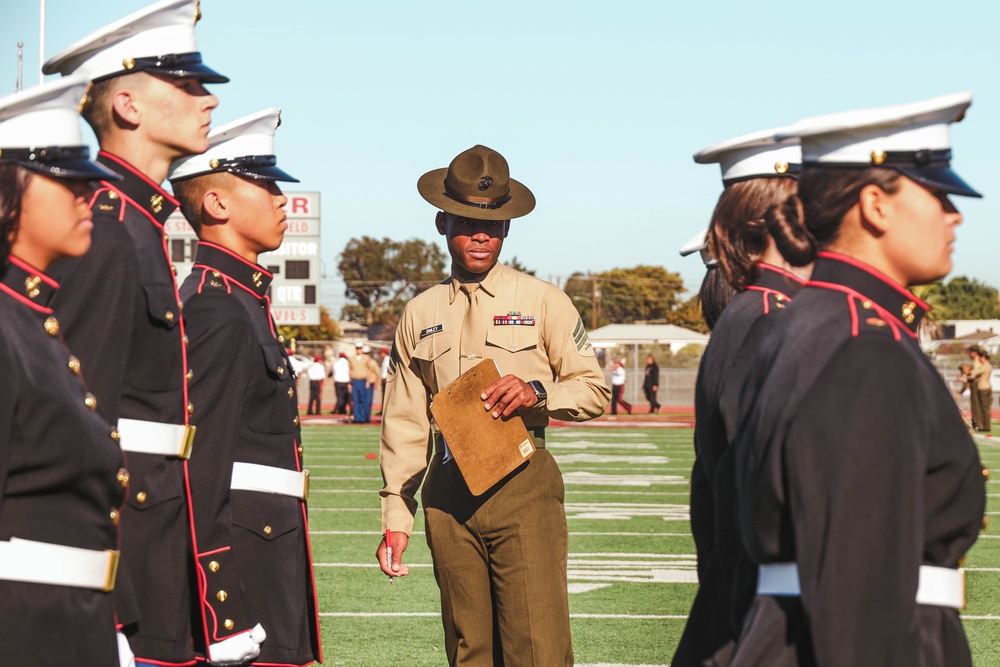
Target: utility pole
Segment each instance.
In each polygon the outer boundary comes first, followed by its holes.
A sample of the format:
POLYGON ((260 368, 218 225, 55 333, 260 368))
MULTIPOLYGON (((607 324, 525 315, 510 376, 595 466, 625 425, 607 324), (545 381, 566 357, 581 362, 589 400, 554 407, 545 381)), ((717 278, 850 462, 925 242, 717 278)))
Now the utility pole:
POLYGON ((17 44, 18 48, 17 55, 17 73, 16 92, 21 92, 23 85, 23 51, 22 51, 24 44, 20 40, 17 44))
POLYGON ((601 295, 597 277, 595 275, 592 279, 592 330, 596 330, 598 320, 600 299, 601 295))
POLYGON ((39 84, 44 83, 45 76, 42 70, 45 60, 45 32, 46 10, 46 0, 40 0, 40 18, 39 63, 39 84))

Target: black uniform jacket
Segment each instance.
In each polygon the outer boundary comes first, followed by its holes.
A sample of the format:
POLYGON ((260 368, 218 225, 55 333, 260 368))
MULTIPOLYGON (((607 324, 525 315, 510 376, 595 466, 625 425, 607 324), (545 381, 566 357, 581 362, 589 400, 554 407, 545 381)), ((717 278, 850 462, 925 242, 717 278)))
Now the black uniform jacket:
POLYGON ((295 378, 270 314, 268 291, 272 274, 217 245, 201 242, 192 273, 182 285, 192 364, 200 370, 191 381, 192 398, 201 407, 195 417, 200 442, 189 461, 199 584, 206 643, 214 643, 261 623, 267 634, 257 663, 302 665, 322 658, 305 502, 292 496, 229 489, 234 461, 302 471, 302 455, 295 378))
POLYGON ((977 538, 986 499, 978 452, 946 386, 917 343, 917 330, 928 306, 888 278, 859 261, 839 254, 821 253, 811 279, 762 344, 746 384, 757 400, 740 408, 742 422, 734 444, 743 544, 755 564, 797 561, 802 598, 755 597, 731 664, 960 667, 972 663, 957 610, 915 603, 920 565, 955 568, 977 538))
MULTIPOLYGON (((193 408, 187 397, 187 363, 179 298, 169 257, 164 224, 178 204, 170 195, 122 160, 102 150, 96 160, 124 177, 121 182, 103 182, 91 203, 94 225, 91 248, 83 257, 60 261, 52 269, 62 286, 53 303, 69 347, 81 359, 102 414, 114 424, 121 418, 185 425, 193 408)), ((116 598, 119 613, 136 656, 173 664, 191 664, 196 660, 192 644, 190 590, 194 578, 184 459, 126 451, 127 466, 131 474, 130 491, 121 521, 122 556, 116 598)))
MULTIPOLYGON (((112 437, 112 428, 93 407, 77 361, 66 347, 49 304, 58 283, 12 256, 0 270, 0 365, 3 375, 0 393, 0 541, 16 538, 102 551, 118 549, 118 518, 128 479, 117 442, 112 437)), ((7 665, 81 664, 111 667, 118 664, 112 594, 90 589, 0 580, 0 663, 7 665)))
POLYGON ((692 488, 690 506, 692 529, 696 545, 700 585, 680 643, 671 664, 679 666, 698 665, 720 650, 730 651, 739 633, 740 622, 754 591, 736 597, 733 587, 740 541, 735 522, 735 485, 730 444, 735 434, 740 393, 748 368, 746 360, 752 357, 755 337, 748 335, 762 316, 780 313, 802 287, 802 281, 793 274, 771 265, 760 263, 758 280, 732 298, 717 322, 700 365, 695 394, 696 419, 695 436, 696 459, 692 473, 692 488))

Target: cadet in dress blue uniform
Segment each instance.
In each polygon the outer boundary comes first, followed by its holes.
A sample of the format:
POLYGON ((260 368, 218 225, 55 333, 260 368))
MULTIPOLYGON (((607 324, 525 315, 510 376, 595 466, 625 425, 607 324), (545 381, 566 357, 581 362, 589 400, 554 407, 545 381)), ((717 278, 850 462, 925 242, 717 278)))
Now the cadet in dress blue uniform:
POLYGON ((797 197, 768 213, 774 223, 804 221, 820 249, 811 280, 777 320, 757 353, 746 387, 754 401, 739 408, 744 420, 734 444, 743 543, 760 572, 756 594, 733 658, 732 665, 931 666, 964 667, 972 663, 958 611, 964 603, 964 579, 957 566, 977 538, 984 511, 983 471, 975 446, 941 377, 918 346, 917 331, 927 306, 906 289, 941 278, 951 269, 951 243, 961 218, 948 195, 980 196, 950 170, 949 124, 961 118, 972 99, 968 93, 913 104, 832 115, 796 123, 786 132, 801 139, 804 166, 797 197))
MULTIPOLYGON (((55 259, 86 253, 91 241, 91 216, 88 205, 93 189, 91 181, 116 179, 114 174, 88 160, 88 151, 82 142, 77 108, 86 86, 86 80, 66 79, 0 98, 0 368, 5 376, 0 386, 0 654, 4 665, 81 665, 109 667, 120 663, 112 594, 118 557, 118 518, 129 477, 111 426, 97 410, 97 401, 89 391, 79 361, 67 347, 50 304, 59 284, 44 272, 55 259)), ((132 656, 123 642, 123 663, 132 656)))
POLYGON ((283 196, 275 181, 298 182, 275 165, 274 132, 280 121, 278 109, 267 109, 212 131, 207 153, 174 162, 169 176, 186 217, 200 238, 193 271, 182 286, 192 365, 205 370, 191 380, 191 399, 202 406, 194 418, 200 441, 189 462, 200 602, 209 658, 214 662, 250 660, 269 665, 305 665, 321 659, 321 645, 305 503, 308 474, 302 467, 302 451, 294 373, 271 315, 268 293, 272 275, 257 263, 258 254, 279 248, 287 227, 283 196))
POLYGON ((124 176, 123 182, 103 182, 91 204, 95 225, 92 249, 82 258, 60 263, 52 271, 65 286, 53 303, 70 346, 92 372, 91 386, 106 420, 116 422, 132 476, 131 492, 122 517, 122 588, 118 600, 120 615, 137 656, 163 664, 193 664, 196 658, 192 642, 190 590, 195 586, 184 466, 194 437, 189 421, 196 407, 188 398, 187 380, 197 369, 187 365, 184 328, 164 224, 178 203, 160 186, 174 158, 205 151, 211 111, 219 103, 201 84, 227 80, 202 64, 193 33, 200 13, 197 0, 165 0, 97 31, 53 57, 43 66, 46 73, 78 74, 94 81, 83 113, 102 145, 97 161, 124 176))
MULTIPOLYGON (((724 189, 717 204, 709 228, 682 249, 682 255, 705 248, 735 294, 721 313, 700 365, 695 395, 696 417, 695 437, 696 459, 692 473, 691 520, 697 551, 700 587, 671 665, 726 664, 739 633, 743 616, 753 595, 753 583, 740 582, 739 594, 734 590, 740 542, 735 522, 735 482, 729 445, 735 434, 740 389, 747 369, 741 361, 753 352, 745 347, 749 332, 760 318, 783 310, 802 286, 802 278, 791 270, 793 265, 810 265, 813 249, 802 227, 783 227, 769 230, 763 221, 768 208, 785 200, 796 191, 796 179, 801 167, 801 154, 797 139, 775 142, 773 129, 728 140, 708 147, 695 155, 696 163, 720 163, 724 189)), ((808 268, 795 270, 806 275, 808 268)))

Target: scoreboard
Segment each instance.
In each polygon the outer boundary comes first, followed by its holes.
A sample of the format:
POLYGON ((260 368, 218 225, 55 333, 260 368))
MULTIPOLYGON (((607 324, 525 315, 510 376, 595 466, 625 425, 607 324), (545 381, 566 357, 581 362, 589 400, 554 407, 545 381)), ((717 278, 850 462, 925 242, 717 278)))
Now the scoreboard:
MULTIPOLYGON (((288 199, 285 209, 288 224, 283 243, 277 250, 260 255, 258 263, 275 275, 268 291, 273 315, 277 325, 319 325, 320 319, 318 298, 321 281, 320 250, 320 192, 284 192, 288 199)), ((169 217, 165 225, 171 261, 177 270, 178 285, 190 274, 198 241, 197 236, 178 210, 169 217)))

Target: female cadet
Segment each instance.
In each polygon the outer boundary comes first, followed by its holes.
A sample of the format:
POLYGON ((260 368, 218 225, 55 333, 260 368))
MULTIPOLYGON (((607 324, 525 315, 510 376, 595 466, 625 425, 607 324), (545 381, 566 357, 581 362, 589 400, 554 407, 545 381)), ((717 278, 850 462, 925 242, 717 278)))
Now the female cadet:
MULTIPOLYGON (((750 353, 741 351, 755 321, 764 316, 782 311, 803 283, 790 267, 810 264, 813 251, 803 227, 791 225, 768 227, 763 218, 769 207, 794 195, 801 157, 797 140, 774 141, 774 130, 743 136, 710 146, 694 156, 696 163, 720 163, 724 186, 702 244, 716 263, 712 272, 725 279, 724 289, 706 279, 703 307, 713 310, 731 289, 733 295, 713 326, 713 337, 702 359, 696 386, 695 466, 692 472, 691 523, 696 545, 700 586, 672 665, 700 665, 714 656, 717 663, 725 664, 738 636, 741 620, 753 593, 752 578, 745 594, 737 597, 733 589, 739 539, 734 517, 735 486, 728 446, 734 435, 739 392, 746 369, 739 361, 750 353)), ((698 248, 686 247, 682 253, 698 248)))
POLYGON ((947 195, 980 196, 950 170, 949 124, 960 119, 972 100, 968 93, 906 105, 832 115, 800 122, 787 130, 801 139, 804 166, 797 195, 767 213, 773 223, 796 224, 803 219, 820 250, 811 279, 759 348, 746 386, 757 396, 734 442, 742 536, 747 553, 759 567, 758 587, 731 665, 783 665, 964 667, 972 663, 957 609, 964 604, 964 580, 957 566, 976 539, 984 511, 983 471, 977 451, 944 383, 917 343, 917 331, 927 307, 906 286, 928 283, 949 273, 955 229, 962 219, 947 195))
POLYGON ((87 391, 78 360, 67 350, 48 304, 59 285, 44 273, 55 259, 85 254, 91 243, 90 180, 119 178, 88 160, 88 151, 81 139, 78 110, 87 82, 65 79, 0 99, 0 368, 5 376, 0 386, 0 647, 4 664, 30 665, 81 664, 107 667, 120 664, 111 597, 118 555, 117 519, 128 479, 112 427, 100 417, 94 397, 87 391))

